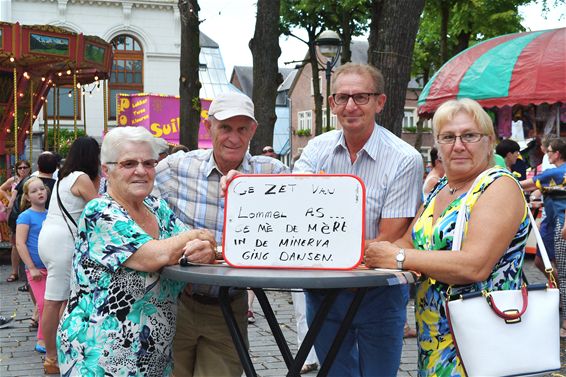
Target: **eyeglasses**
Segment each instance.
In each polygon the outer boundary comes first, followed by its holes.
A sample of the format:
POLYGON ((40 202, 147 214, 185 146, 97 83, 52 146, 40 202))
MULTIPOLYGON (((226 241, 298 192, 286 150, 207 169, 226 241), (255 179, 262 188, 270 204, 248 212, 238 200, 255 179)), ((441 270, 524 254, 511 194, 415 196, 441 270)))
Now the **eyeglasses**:
POLYGON ((273 152, 275 151, 271 148, 266 148, 268 149, 263 149, 263 153, 266 153, 273 152))
POLYGON ((552 153, 556 152, 556 151, 548 149, 547 150, 547 155, 548 153, 552 153))
POLYGON ((447 134, 442 134, 438 135, 437 139, 437 143, 442 144, 454 144, 457 138, 460 138, 460 141, 465 144, 470 143, 475 143, 480 141, 486 135, 479 133, 473 133, 469 132, 471 133, 466 133, 461 135, 447 134))
POLYGON ((21 166, 16 168, 18 169, 17 170, 31 169, 30 168, 29 166, 21 166))
POLYGON ((368 103, 371 96, 379 96, 381 93, 356 93, 351 95, 343 93, 333 93, 332 96, 336 105, 346 105, 351 97, 356 105, 364 105, 368 103))
POLYGON ((135 160, 127 160, 116 162, 108 162, 105 164, 111 164, 118 165, 125 169, 129 170, 137 168, 140 163, 145 170, 154 169, 158 163, 158 161, 154 159, 150 159, 148 160, 141 161, 135 160))

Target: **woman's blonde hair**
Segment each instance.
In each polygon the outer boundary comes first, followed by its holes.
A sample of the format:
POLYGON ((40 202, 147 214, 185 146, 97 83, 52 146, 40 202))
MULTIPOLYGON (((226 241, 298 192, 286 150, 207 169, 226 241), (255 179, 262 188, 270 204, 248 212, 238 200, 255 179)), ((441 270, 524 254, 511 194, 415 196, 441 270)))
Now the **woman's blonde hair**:
POLYGON ((25 181, 25 182, 23 186, 23 195, 21 196, 20 205, 20 213, 31 207, 31 203, 28 198, 29 188, 30 184, 36 181, 40 181, 45 188, 49 194, 50 190, 49 189, 43 182, 40 178, 36 177, 32 177, 25 181))
POLYGON ((454 119, 455 116, 460 113, 464 113, 470 116, 476 125, 480 128, 480 132, 490 138, 492 150, 495 147, 496 137, 492 121, 490 117, 477 101, 467 98, 461 98, 463 99, 450 100, 444 103, 438 108, 433 117, 433 135, 436 141, 443 126, 454 119))

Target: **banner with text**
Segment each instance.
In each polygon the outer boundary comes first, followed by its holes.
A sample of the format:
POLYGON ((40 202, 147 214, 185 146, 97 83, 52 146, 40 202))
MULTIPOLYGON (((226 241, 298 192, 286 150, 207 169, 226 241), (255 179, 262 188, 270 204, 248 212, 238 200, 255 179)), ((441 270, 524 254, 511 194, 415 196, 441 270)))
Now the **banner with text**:
MULTIPOLYGON (((180 136, 179 137, 180 120, 179 116, 180 102, 179 97, 175 96, 141 93, 136 94, 119 94, 117 98, 117 122, 119 126, 140 126, 149 130, 156 137, 164 138, 168 143, 175 144, 179 144, 180 136)), ((199 131, 199 148, 212 148, 211 138, 203 123, 204 119, 208 118, 208 111, 211 101, 206 99, 201 99, 201 115, 199 131)))
POLYGON ((224 260, 233 267, 325 269, 353 269, 361 262, 364 244, 365 187, 358 177, 347 175, 318 174, 316 175, 238 175, 230 182, 226 194, 223 245, 224 260))

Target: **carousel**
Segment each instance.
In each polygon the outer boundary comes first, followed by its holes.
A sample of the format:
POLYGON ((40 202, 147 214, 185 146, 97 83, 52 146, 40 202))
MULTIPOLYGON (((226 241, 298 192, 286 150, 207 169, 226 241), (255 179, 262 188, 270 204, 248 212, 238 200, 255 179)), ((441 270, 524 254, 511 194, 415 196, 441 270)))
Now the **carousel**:
MULTIPOLYGON (((8 169, 11 162, 20 158, 24 149, 25 141, 31 133, 33 124, 41 110, 46 111, 47 96, 50 90, 58 91, 62 86, 70 89, 73 93, 75 113, 73 121, 75 133, 77 129, 77 115, 79 92, 84 85, 103 81, 108 79, 112 64, 112 50, 111 45, 98 37, 74 33, 58 27, 43 25, 24 25, 0 22, 0 155, 4 156, 8 169)), ((55 103, 51 104, 57 115, 57 96, 53 96, 55 103)), ((49 126, 46 115, 44 119, 45 135, 49 126)), ((53 126, 59 126, 57 116, 53 116, 53 126)))
POLYGON ((60 87, 72 93, 74 113, 73 120, 74 135, 77 136, 77 111, 79 104, 81 89, 90 84, 102 85, 104 105, 104 129, 107 130, 107 83, 112 65, 112 46, 101 38, 72 32, 62 28, 48 25, 21 25, 17 23, 0 22, 0 178, 2 183, 11 176, 12 167, 19 159, 27 159, 33 162, 32 129, 40 111, 43 111, 43 149, 48 150, 48 128, 52 128, 53 141, 51 145, 57 146, 60 127, 58 98, 60 87), (53 90, 53 103, 47 104, 49 90, 53 90), (29 155, 24 155, 27 140, 29 155), (52 116, 48 117, 47 110, 49 105, 52 116))

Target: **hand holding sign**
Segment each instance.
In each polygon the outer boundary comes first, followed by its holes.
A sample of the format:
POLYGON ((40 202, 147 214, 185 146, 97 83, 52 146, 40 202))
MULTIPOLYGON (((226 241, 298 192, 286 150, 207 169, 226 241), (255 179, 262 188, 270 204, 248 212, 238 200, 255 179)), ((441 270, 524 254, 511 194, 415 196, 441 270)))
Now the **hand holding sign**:
POLYGON ((365 190, 363 184, 357 177, 344 175, 238 175, 228 184, 225 211, 225 224, 223 238, 224 258, 230 265, 238 267, 309 268, 316 269, 354 269, 361 261, 364 242, 364 222, 365 190))

